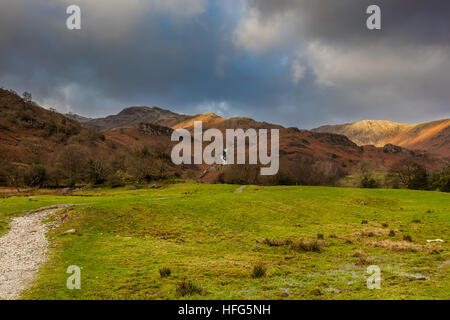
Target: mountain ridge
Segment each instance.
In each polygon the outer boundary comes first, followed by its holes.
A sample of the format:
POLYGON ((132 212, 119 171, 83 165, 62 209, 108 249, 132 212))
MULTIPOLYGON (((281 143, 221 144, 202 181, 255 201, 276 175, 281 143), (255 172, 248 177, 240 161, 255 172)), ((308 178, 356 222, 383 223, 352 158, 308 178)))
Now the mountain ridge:
POLYGON ((154 106, 155 107, 141 106, 131 106, 125 108, 115 115, 111 115, 101 118, 88 118, 75 114, 64 114, 69 118, 80 122, 85 126, 99 130, 109 130, 117 128, 135 126, 142 122, 147 122, 169 127, 170 127, 180 122, 185 121, 193 117, 186 115, 176 113, 169 110, 154 106))
MULTIPOLYGON (((189 115, 182 115, 156 107, 131 107, 106 118, 94 119, 73 115, 83 123, 69 119, 63 115, 43 108, 31 101, 26 101, 12 91, 0 89, 0 149, 4 155, 2 168, 5 173, 22 168, 32 168, 36 164, 46 167, 52 179, 60 179, 59 172, 66 172, 73 165, 79 168, 81 176, 88 160, 101 161, 108 169, 112 178, 126 173, 139 179, 149 179, 175 173, 200 179, 206 182, 216 182, 223 173, 228 182, 266 183, 270 184, 289 183, 320 185, 329 185, 338 178, 357 172, 359 163, 367 158, 374 163, 376 170, 385 172, 395 163, 403 159, 411 159, 431 169, 438 168, 449 160, 437 155, 413 151, 393 146, 379 148, 371 146, 358 146, 345 135, 310 131, 257 121, 246 117, 223 118, 213 113, 193 116, 189 115), (241 174, 239 168, 202 165, 196 166, 175 166, 170 160, 171 146, 175 145, 170 136, 173 129, 180 127, 191 131, 195 120, 203 120, 203 129, 215 128, 223 132, 227 129, 278 129, 280 138, 280 175, 257 181, 256 167, 244 166, 241 174), (100 125, 110 129, 97 129, 100 125)), ((72 175, 61 175, 66 182, 72 175)))
POLYGON ((356 122, 337 125, 326 125, 310 130, 314 132, 326 132, 338 134, 343 134, 360 146, 365 145, 373 145, 377 147, 382 147, 388 144, 391 144, 414 150, 423 150, 450 156, 450 123, 450 119, 440 119, 435 121, 412 124, 399 123, 383 120, 365 120, 356 122))

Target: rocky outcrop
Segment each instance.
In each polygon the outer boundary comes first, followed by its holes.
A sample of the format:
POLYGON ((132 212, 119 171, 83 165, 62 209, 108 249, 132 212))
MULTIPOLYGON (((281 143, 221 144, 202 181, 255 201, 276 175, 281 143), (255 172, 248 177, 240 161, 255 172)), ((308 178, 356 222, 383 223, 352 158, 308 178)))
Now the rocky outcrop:
POLYGON ((173 133, 173 129, 166 127, 146 122, 141 122, 137 127, 138 131, 145 134, 149 135, 158 136, 169 136, 173 133))

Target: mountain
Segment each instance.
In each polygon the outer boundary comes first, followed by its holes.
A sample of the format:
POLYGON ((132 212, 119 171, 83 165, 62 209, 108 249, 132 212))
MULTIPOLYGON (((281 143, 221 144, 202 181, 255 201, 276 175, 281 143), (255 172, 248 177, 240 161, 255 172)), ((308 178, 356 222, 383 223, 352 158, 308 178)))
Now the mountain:
POLYGON ((359 145, 373 145, 377 147, 382 147, 387 144, 391 144, 414 150, 422 150, 450 157, 450 118, 441 120, 416 124, 405 124, 379 120, 366 120, 352 123, 337 125, 327 125, 311 130, 314 132, 324 132, 344 135, 359 145))
POLYGON ((83 124, 93 119, 91 118, 84 117, 76 114, 71 113, 67 113, 66 115, 65 113, 65 117, 83 124))
MULTIPOLYGON (((215 127, 224 133, 226 129, 232 129, 241 128, 245 130, 250 128, 257 129, 278 129, 280 134, 280 171, 289 176, 311 184, 322 183, 326 185, 327 181, 319 181, 318 177, 322 175, 329 176, 336 176, 353 173, 358 169, 358 165, 363 159, 372 162, 377 171, 386 171, 397 161, 408 158, 420 163, 430 168, 436 168, 442 165, 444 160, 437 156, 431 156, 424 152, 410 150, 389 144, 382 147, 366 146, 359 146, 346 136, 341 134, 303 130, 295 128, 286 128, 280 125, 263 122, 259 122, 249 118, 237 117, 226 119, 212 113, 198 115, 173 127, 174 129, 183 128, 193 131, 194 121, 202 121, 203 130, 215 127)), ((206 180, 215 178, 220 172, 215 171, 207 173, 206 180)))
MULTIPOLYGON (((198 179, 208 182, 281 184, 288 183, 311 184, 332 184, 339 178, 357 171, 360 161, 370 161, 376 171, 386 171, 396 162, 402 159, 411 159, 429 168, 438 168, 448 161, 441 155, 420 151, 414 151, 391 144, 382 147, 370 146, 360 146, 344 135, 335 133, 301 130, 242 117, 224 118, 212 113, 191 116, 179 114, 156 107, 129 107, 115 115, 99 119, 93 119, 71 114, 66 116, 39 106, 33 102, 24 100, 12 91, 0 89, 0 178, 0 183, 14 180, 18 171, 23 182, 29 178, 27 174, 38 174, 40 169, 35 165, 46 168, 48 185, 60 185, 86 182, 103 175, 113 182, 117 180, 145 181, 173 175, 198 179), (257 166, 185 165, 176 166, 171 162, 170 153, 176 142, 171 141, 172 130, 180 128, 193 129, 194 121, 202 121, 203 129, 216 128, 224 133, 226 129, 278 129, 280 134, 280 170, 277 176, 258 177, 259 170, 257 166)), ((446 141, 446 120, 439 122, 415 127, 411 132, 429 136, 428 141, 446 141)), ((393 138, 405 129, 390 123, 383 127, 389 127, 393 138)), ((448 149, 448 144, 440 146, 444 151, 448 149)), ((246 150, 253 146, 247 143, 246 150)), ((270 150, 270 137, 268 143, 270 150)))
POLYGON ((182 174, 188 170, 199 173, 199 169, 192 167, 186 169, 175 166, 167 155, 172 143, 170 137, 172 129, 152 123, 140 122, 136 125, 113 130, 100 131, 96 129, 87 127, 81 123, 87 119, 83 117, 67 117, 54 111, 43 108, 31 101, 24 100, 13 91, 0 89, 0 185, 14 185, 41 186, 45 175, 45 186, 70 185, 84 183, 97 176, 102 181, 120 179, 129 175, 145 180, 154 179, 164 175, 182 174))
POLYGON ((124 109, 116 115, 111 115, 104 118, 100 118, 92 119, 72 114, 66 114, 67 117, 78 121, 88 127, 100 130, 108 130, 123 127, 135 126, 142 122, 147 122, 169 127, 170 127, 180 122, 190 119, 192 116, 183 115, 167 110, 162 109, 158 107, 135 106, 124 109))
MULTIPOLYGON (((326 130, 315 129, 311 131, 294 128, 285 128, 279 125, 256 121, 245 117, 224 118, 212 113, 200 114, 192 116, 179 114, 156 107, 151 108, 145 107, 131 107, 125 109, 118 114, 104 118, 82 121, 83 125, 103 130, 107 133, 112 130, 116 132, 118 128, 125 127, 129 128, 138 126, 141 121, 173 129, 184 128, 193 131, 194 121, 202 121, 203 129, 216 128, 223 132, 227 129, 234 129, 241 128, 245 130, 250 128, 259 129, 280 129, 280 157, 285 169, 293 171, 300 164, 306 168, 318 163, 329 166, 327 170, 351 173, 355 171, 359 162, 363 159, 371 159, 378 171, 386 171, 398 160, 406 158, 412 158, 428 167, 432 168, 440 166, 442 162, 439 156, 429 157, 427 153, 419 151, 411 151, 404 147, 399 147, 386 143, 387 145, 381 143, 376 147, 370 147, 372 140, 381 141, 385 136, 396 137, 402 129, 410 125, 384 121, 365 121, 354 126, 351 130, 340 132, 326 132, 333 130, 334 126, 322 127, 326 130), (354 141, 344 133, 357 132, 361 140, 354 141)), ((205 169, 209 166, 201 166, 205 169)))

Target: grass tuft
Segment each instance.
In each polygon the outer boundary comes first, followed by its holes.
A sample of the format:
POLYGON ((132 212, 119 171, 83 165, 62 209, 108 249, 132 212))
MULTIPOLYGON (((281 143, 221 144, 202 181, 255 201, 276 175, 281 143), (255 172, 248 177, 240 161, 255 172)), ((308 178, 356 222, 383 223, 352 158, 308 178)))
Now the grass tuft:
POLYGON ((413 242, 413 240, 411 236, 409 235, 404 235, 403 238, 404 241, 413 242))
POLYGON ((262 264, 261 263, 254 266, 251 274, 252 278, 261 278, 265 276, 267 271, 266 267, 262 264))
POLYGON ((171 274, 171 269, 167 267, 163 267, 159 269, 160 277, 162 278, 169 277, 171 274))
POLYGON ((182 297, 189 296, 197 294, 202 294, 203 292, 202 288, 193 283, 193 282, 189 280, 185 280, 179 283, 178 284, 176 290, 177 295, 182 297))

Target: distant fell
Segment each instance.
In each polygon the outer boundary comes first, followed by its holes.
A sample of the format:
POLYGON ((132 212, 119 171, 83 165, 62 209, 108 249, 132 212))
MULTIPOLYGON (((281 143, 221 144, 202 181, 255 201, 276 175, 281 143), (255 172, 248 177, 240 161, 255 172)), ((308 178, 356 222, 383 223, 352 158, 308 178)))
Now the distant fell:
POLYGON ((422 150, 447 156, 450 156, 450 119, 444 119, 435 121, 416 124, 406 124, 380 120, 365 120, 357 122, 338 125, 327 125, 311 130, 314 132, 325 132, 345 135, 354 142, 359 145, 373 145, 377 147, 382 147, 387 144, 391 144, 414 150, 422 150))
POLYGON ((124 109, 116 115, 112 115, 102 118, 91 119, 72 114, 66 115, 71 118, 77 120, 86 126, 92 128, 99 130, 109 130, 122 127, 136 126, 143 122, 152 123, 164 126, 169 127, 192 118, 192 116, 184 115, 157 107, 133 106, 124 109))

